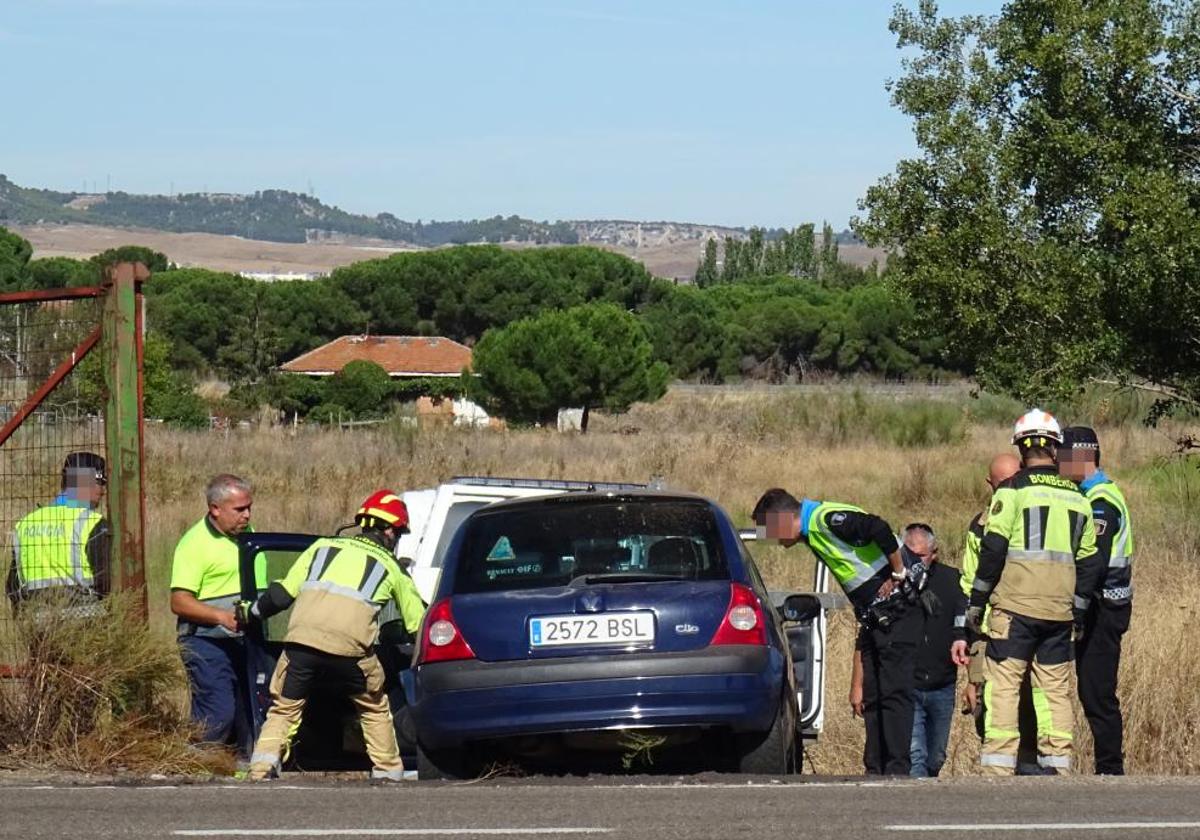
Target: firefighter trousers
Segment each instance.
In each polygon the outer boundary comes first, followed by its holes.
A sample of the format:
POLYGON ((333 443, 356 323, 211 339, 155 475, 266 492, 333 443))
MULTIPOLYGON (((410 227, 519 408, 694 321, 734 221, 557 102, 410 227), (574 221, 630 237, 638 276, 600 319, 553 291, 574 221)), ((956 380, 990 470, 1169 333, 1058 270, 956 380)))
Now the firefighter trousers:
MULTIPOLYGON (((1017 759, 1017 775, 1042 775, 1037 763, 1038 755, 1037 748, 1038 726, 1030 677, 1027 673, 1021 684, 1018 708, 1018 728, 1020 735, 1017 759)), ((981 745, 985 739, 986 703, 986 638, 974 642, 970 649, 970 664, 968 668, 968 679, 978 687, 978 696, 974 723, 981 745)))
POLYGON ((1072 621, 1058 622, 1031 618, 994 609, 989 624, 987 676, 984 692, 985 713, 984 742, 980 757, 983 773, 991 775, 1012 775, 1015 771, 1020 740, 1019 705, 1021 685, 1027 674, 1031 677, 1038 732, 1038 764, 1061 772, 1069 769, 1073 744, 1073 720, 1071 679, 1072 643, 1072 621))
POLYGON ((1123 775, 1123 720, 1117 693, 1117 684, 1122 638, 1130 624, 1131 608, 1130 604, 1120 605, 1094 600, 1086 618, 1084 635, 1076 646, 1077 669, 1079 696, 1093 735, 1095 754, 1095 773, 1100 774, 1123 775))
POLYGON ((249 779, 262 779, 279 772, 291 741, 300 725, 306 701, 314 684, 340 686, 350 697, 358 712, 368 755, 373 764, 372 777, 401 780, 403 771, 390 709, 384 687, 384 673, 377 657, 373 655, 363 658, 336 656, 306 646, 286 644, 275 670, 270 687, 272 702, 251 759, 249 779))

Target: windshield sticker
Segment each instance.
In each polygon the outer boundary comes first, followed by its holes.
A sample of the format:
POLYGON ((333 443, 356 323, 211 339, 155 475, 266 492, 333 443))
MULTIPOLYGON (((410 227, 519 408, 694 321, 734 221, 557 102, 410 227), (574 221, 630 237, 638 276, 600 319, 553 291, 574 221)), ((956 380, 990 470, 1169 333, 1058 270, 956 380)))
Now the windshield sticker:
POLYGON ((504 562, 516 560, 516 555, 507 536, 501 536, 490 551, 487 557, 487 561, 498 562, 504 562))

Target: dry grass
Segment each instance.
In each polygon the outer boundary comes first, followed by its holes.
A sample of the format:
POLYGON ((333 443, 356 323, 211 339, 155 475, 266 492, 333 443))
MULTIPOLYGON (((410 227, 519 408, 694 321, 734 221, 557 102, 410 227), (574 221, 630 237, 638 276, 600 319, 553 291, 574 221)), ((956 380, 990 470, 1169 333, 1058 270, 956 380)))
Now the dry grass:
POLYGON ((0 764, 9 767, 39 767, 86 772, 122 771, 181 774, 233 771, 232 755, 223 750, 192 747, 194 728, 177 700, 187 688, 179 655, 145 626, 132 593, 120 593, 104 602, 99 615, 79 616, 80 606, 65 599, 45 599, 23 609, 14 626, 26 652, 18 677, 4 685, 0 698, 0 764))
MULTIPOLYGON (((941 536, 943 559, 957 565, 968 520, 987 500, 981 475, 990 456, 1006 448, 1008 432, 1000 423, 982 421, 976 403, 947 409, 838 396, 673 392, 659 403, 618 418, 597 417, 586 437, 539 431, 468 431, 396 427, 342 432, 317 430, 186 433, 153 428, 148 433, 149 586, 156 629, 169 634, 166 595, 170 556, 176 538, 203 513, 201 488, 208 475, 230 469, 256 483, 255 525, 261 530, 284 529, 325 533, 342 523, 367 492, 384 485, 398 489, 429 486, 456 474, 514 475, 603 480, 642 480, 661 474, 672 488, 696 491, 716 499, 739 523, 747 523, 754 500, 766 487, 783 486, 806 495, 855 502, 886 517, 896 528, 913 519, 931 523, 941 536)), ((1120 689, 1127 714, 1129 770, 1140 773, 1190 773, 1200 766, 1200 694, 1200 660, 1177 652, 1194 625, 1196 609, 1176 581, 1193 573, 1200 558, 1200 470, 1171 458, 1171 430, 1152 431, 1126 425, 1101 428, 1107 462, 1127 495, 1138 525, 1137 593, 1132 628, 1126 639, 1120 689)), ((854 621, 843 613, 831 621, 826 731, 809 758, 818 772, 850 773, 861 769, 862 725, 851 717, 846 701, 854 621)), ((772 588, 810 588, 813 564, 806 550, 754 549, 772 588)), ((972 772, 978 746, 968 718, 958 717, 953 731, 948 773, 972 772)), ((1088 751, 1085 724, 1078 743, 1088 751)), ((1085 423, 1090 416, 1067 417, 1085 423)))

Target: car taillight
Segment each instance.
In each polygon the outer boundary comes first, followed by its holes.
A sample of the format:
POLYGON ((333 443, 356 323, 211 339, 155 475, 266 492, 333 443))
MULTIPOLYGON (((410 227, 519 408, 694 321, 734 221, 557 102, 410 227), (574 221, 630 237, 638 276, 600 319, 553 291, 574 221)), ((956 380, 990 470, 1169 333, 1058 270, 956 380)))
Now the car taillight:
POLYGON ((423 623, 419 645, 415 661, 416 665, 455 660, 474 659, 475 654, 454 621, 448 598, 432 605, 423 623))
POLYGON ((766 633, 766 619, 758 598, 750 588, 738 583, 732 583, 730 600, 724 619, 711 640, 710 645, 763 645, 767 644, 766 633))

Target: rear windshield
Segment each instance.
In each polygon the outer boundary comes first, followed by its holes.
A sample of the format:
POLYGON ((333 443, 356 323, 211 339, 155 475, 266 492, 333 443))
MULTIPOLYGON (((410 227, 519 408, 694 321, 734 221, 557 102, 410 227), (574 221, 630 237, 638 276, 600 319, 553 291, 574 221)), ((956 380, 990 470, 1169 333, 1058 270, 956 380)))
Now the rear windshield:
POLYGON ((481 511, 466 523, 453 591, 461 593, 513 590, 564 585, 576 578, 607 576, 612 580, 705 580, 728 579, 728 569, 711 508, 700 502, 615 501, 611 502, 546 504, 521 510, 481 511))

